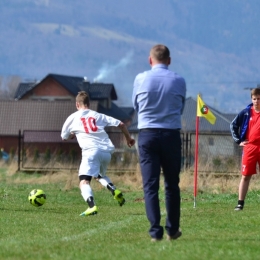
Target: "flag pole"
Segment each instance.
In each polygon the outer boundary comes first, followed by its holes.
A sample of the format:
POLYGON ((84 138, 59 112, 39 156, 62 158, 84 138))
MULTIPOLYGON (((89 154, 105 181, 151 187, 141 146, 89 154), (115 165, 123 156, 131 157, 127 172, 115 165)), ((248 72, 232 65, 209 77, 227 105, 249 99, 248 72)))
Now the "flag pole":
POLYGON ((199 117, 203 117, 207 119, 211 124, 215 124, 216 118, 206 105, 202 100, 199 94, 198 93, 197 100, 197 108, 196 127, 196 131, 195 150, 195 156, 194 175, 194 208, 196 208, 196 204, 197 188, 198 170, 198 155, 199 155, 198 151, 199 123, 199 117))
POLYGON ((197 188, 197 178, 198 162, 198 141, 199 125, 199 118, 200 117, 196 116, 196 132, 195 149, 195 160, 194 177, 194 208, 196 208, 196 204, 197 188))

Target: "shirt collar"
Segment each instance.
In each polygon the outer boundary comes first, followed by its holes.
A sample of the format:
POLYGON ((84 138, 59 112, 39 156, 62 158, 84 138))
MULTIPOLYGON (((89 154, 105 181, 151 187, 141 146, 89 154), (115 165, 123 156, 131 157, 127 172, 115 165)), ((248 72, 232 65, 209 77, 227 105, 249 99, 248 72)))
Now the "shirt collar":
POLYGON ((152 65, 152 69, 163 68, 164 69, 168 69, 168 66, 164 64, 157 64, 153 66, 152 65))

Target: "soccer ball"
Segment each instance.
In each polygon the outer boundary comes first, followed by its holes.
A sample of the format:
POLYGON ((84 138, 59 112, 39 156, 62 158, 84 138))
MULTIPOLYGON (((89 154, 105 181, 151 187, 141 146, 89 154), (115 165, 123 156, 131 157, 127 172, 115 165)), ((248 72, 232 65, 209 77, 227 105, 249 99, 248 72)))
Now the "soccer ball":
POLYGON ((28 198, 29 202, 34 206, 38 207, 43 205, 46 201, 46 195, 44 191, 40 189, 35 189, 33 190, 29 193, 28 198))

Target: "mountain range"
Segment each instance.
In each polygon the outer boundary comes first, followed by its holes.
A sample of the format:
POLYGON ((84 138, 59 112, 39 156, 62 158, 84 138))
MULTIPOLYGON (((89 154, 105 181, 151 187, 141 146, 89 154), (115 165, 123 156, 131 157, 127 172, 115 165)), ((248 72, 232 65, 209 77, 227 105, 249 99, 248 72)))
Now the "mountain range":
POLYGON ((119 98, 117 104, 123 106, 131 106, 132 85, 136 74, 149 69, 148 58, 150 49, 154 44, 161 43, 167 45, 171 52, 172 63, 169 67, 184 77, 187 84, 187 96, 196 97, 200 93, 205 103, 214 107, 224 113, 236 113, 251 101, 249 89, 260 85, 260 36, 258 32, 260 27, 260 4, 258 0, 187 0, 183 1, 173 0, 152 1, 146 0, 109 0, 96 1, 92 0, 81 1, 77 0, 1 0, 0 5, 0 76, 19 75, 24 81, 31 80, 40 80, 50 73, 75 76, 85 76, 91 81, 97 81, 114 84, 119 98))

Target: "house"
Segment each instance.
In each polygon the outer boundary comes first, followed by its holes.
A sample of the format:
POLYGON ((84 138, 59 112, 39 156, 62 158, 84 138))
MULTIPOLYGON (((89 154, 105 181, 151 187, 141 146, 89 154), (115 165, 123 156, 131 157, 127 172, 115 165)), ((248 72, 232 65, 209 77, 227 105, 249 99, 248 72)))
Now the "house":
MULTIPOLYGON (((19 86, 15 95, 15 101, 0 101, 0 147, 7 151, 18 146, 18 139, 19 131, 23 134, 25 131, 24 141, 28 142, 28 144, 46 142, 47 136, 54 146, 61 145, 59 134, 63 123, 69 114, 75 112, 75 97, 79 91, 83 90, 89 93, 91 101, 91 109, 114 117, 126 123, 129 131, 136 141, 138 140, 137 115, 132 107, 120 108, 113 102, 117 100, 117 95, 113 84, 97 83, 91 83, 83 77, 66 76, 55 74, 49 74, 39 82, 21 83, 19 86), (47 134, 47 131, 53 132, 47 134)), ((209 163, 209 158, 228 158, 241 153, 238 147, 234 142, 230 133, 230 123, 235 116, 230 114, 225 114, 211 107, 209 107, 217 119, 215 124, 211 125, 205 118, 199 118, 199 145, 200 157, 204 163, 209 163)), ((183 147, 183 159, 187 166, 192 164, 194 156, 194 151, 196 135, 196 117, 197 103, 196 99, 189 97, 186 101, 182 117, 182 127, 181 132, 183 147)), ((119 152, 124 145, 124 138, 117 130, 113 129, 108 133, 119 152)), ((138 142, 136 142, 136 151, 138 146, 138 142)), ((74 145, 73 142, 67 145, 74 145)), ((45 147, 41 145, 42 150, 45 147)))
MULTIPOLYGON (((201 154, 209 154, 213 156, 232 156, 237 153, 237 146, 234 142, 231 136, 230 129, 230 124, 232 120, 236 115, 225 114, 220 112, 212 107, 209 108, 216 118, 216 121, 214 125, 210 124, 204 117, 199 117, 199 149, 201 154)), ((197 105, 197 101, 191 97, 186 99, 186 102, 182 117, 182 133, 191 133, 191 138, 192 146, 195 145, 196 121, 197 105)))
MULTIPOLYGON (((57 147, 57 143, 61 143, 60 132, 63 124, 67 117, 75 111, 75 103, 69 101, 51 102, 24 100, 23 102, 15 101, 0 101, 0 147, 9 153, 16 152, 19 146, 19 133, 21 135, 28 130, 32 131, 29 136, 28 133, 26 137, 28 139, 36 133, 38 139, 34 139, 35 143, 38 143, 39 147, 43 152, 46 148, 40 134, 45 132, 45 139, 46 137, 47 131, 56 131, 56 145, 54 140, 51 140, 52 145, 57 147)), ((97 110, 98 102, 94 101, 90 104, 90 109, 97 110)), ((63 144, 64 150, 67 145, 63 144)), ((70 149, 67 146, 66 150, 70 149)), ((78 147, 74 145, 75 149, 78 147)), ((49 142, 47 146, 50 146, 49 142)))
MULTIPOLYGON (((117 100, 117 95, 113 84, 101 83, 91 83, 83 77, 70 76, 54 74, 49 74, 39 82, 24 82, 19 85, 14 97, 14 101, 1 101, 0 104, 0 147, 6 151, 17 150, 18 144, 18 136, 20 130, 22 137, 25 130, 26 134, 24 140, 32 140, 39 143, 44 140, 41 139, 42 134, 47 135, 47 131, 53 131, 52 136, 48 135, 54 144, 53 136, 56 136, 56 144, 61 141, 59 135, 56 133, 60 131, 65 120, 70 114, 76 111, 75 102, 75 98, 79 91, 87 91, 90 97, 90 108, 94 110, 116 118, 122 121, 128 125, 131 121, 131 115, 118 107, 113 101, 117 100), (33 131, 37 131, 38 140, 35 140, 33 131)), ((111 137, 117 147, 123 139, 118 137, 118 130, 110 127, 111 137)), ((41 145, 40 149, 46 149, 45 145, 41 145)))
POLYGON ((49 74, 39 82, 22 83, 19 85, 14 98, 17 101, 31 100, 36 101, 53 101, 57 102, 64 101, 75 101, 75 98, 79 91, 86 91, 89 95, 91 101, 98 101, 98 106, 97 111, 114 117, 128 124, 130 120, 131 122, 131 117, 117 106, 113 101, 117 100, 117 95, 113 84, 101 83, 97 82, 95 83, 91 83, 84 78, 86 77, 70 76, 54 74, 49 74))

